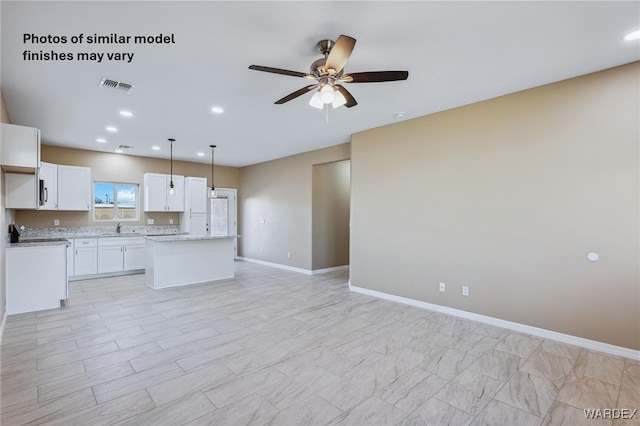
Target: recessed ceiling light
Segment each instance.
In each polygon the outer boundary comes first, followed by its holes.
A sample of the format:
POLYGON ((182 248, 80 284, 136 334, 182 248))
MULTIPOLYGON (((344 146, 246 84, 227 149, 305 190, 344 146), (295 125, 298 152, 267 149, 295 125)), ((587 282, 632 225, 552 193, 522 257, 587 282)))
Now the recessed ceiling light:
POLYGON ((202 157, 205 155, 203 152, 197 152, 197 156, 202 157))
POLYGON ((107 141, 106 139, 102 138, 96 138, 96 142, 101 143, 106 143, 107 141))
POLYGON ((133 113, 129 111, 123 110, 122 110, 118 113, 123 116, 126 117, 132 117, 133 115, 133 113))
POLYGON ((121 149, 117 149, 116 148, 115 153, 123 153, 123 150, 121 149))
POLYGON ((636 30, 628 34, 624 37, 624 40, 628 41, 640 39, 640 30, 636 30))
POLYGON ((112 132, 116 132, 119 130, 115 127, 111 126, 107 126, 106 129, 107 131, 112 132))
POLYGON ((214 113, 219 114, 224 112, 224 109, 221 107, 215 106, 217 107, 212 107, 211 110, 214 113))
POLYGON ((152 146, 152 150, 159 150, 162 149, 158 146, 152 146))

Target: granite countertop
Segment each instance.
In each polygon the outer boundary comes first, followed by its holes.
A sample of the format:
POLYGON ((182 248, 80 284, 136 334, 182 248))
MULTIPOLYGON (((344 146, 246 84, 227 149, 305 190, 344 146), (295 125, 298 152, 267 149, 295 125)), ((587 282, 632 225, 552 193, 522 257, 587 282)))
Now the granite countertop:
POLYGON ((202 240, 206 240, 227 239, 236 238, 236 235, 228 236, 206 236, 184 235, 177 235, 173 235, 155 236, 145 236, 146 239, 156 242, 164 242, 183 241, 202 240))
POLYGON ((72 244, 66 239, 62 238, 49 238, 47 239, 36 239, 26 240, 16 243, 7 243, 6 248, 26 248, 41 247, 64 246, 68 246, 72 244))
POLYGON ((179 226, 173 225, 167 226, 122 226, 121 233, 116 233, 116 226, 79 227, 57 228, 28 228, 25 230, 21 230, 21 240, 42 239, 57 239, 62 238, 66 239, 83 238, 101 238, 124 237, 138 237, 150 236, 187 234, 180 231, 179 226))
POLYGON ((68 239, 85 238, 112 238, 158 236, 165 236, 186 235, 186 232, 181 232, 178 226, 174 225, 167 226, 122 226, 122 232, 117 234, 114 226, 80 227, 58 228, 31 228, 21 229, 20 243, 7 243, 6 247, 31 247, 63 244, 70 245, 68 239))

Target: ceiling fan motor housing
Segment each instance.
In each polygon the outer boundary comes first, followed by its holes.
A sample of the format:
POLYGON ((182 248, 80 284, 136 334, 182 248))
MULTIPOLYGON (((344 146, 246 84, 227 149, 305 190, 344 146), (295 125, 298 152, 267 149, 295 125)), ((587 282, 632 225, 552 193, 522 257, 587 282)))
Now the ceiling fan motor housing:
POLYGON ((318 42, 316 46, 319 51, 326 57, 328 55, 335 43, 333 40, 326 39, 318 42))

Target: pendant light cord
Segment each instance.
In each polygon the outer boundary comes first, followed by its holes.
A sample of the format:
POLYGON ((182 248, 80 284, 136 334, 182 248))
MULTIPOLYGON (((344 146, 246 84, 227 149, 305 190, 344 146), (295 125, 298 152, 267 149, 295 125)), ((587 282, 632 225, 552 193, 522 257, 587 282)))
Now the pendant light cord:
POLYGON ((175 187, 174 186, 172 178, 172 160, 173 142, 176 140, 171 138, 169 139, 170 143, 170 183, 169 187, 171 188, 175 187))
POLYGON ((211 160, 211 177, 212 175, 211 184, 211 189, 212 193, 215 189, 214 178, 214 151, 216 147, 216 145, 210 145, 211 149, 212 149, 211 160))

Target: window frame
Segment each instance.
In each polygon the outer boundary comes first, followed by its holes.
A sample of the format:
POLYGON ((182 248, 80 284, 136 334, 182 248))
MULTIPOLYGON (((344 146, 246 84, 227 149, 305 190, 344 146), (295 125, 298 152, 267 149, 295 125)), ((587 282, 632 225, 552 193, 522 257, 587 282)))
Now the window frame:
POLYGON ((92 190, 93 200, 92 204, 93 218, 93 222, 136 222, 140 220, 140 184, 131 182, 120 182, 101 180, 93 180, 92 190), (102 219, 96 218, 96 206, 100 206, 100 204, 96 203, 96 184, 102 184, 113 185, 114 191, 114 202, 111 203, 113 207, 111 219, 102 219), (135 218, 117 218, 118 206, 118 199, 117 201, 118 187, 121 185, 131 186, 135 187, 135 218))

